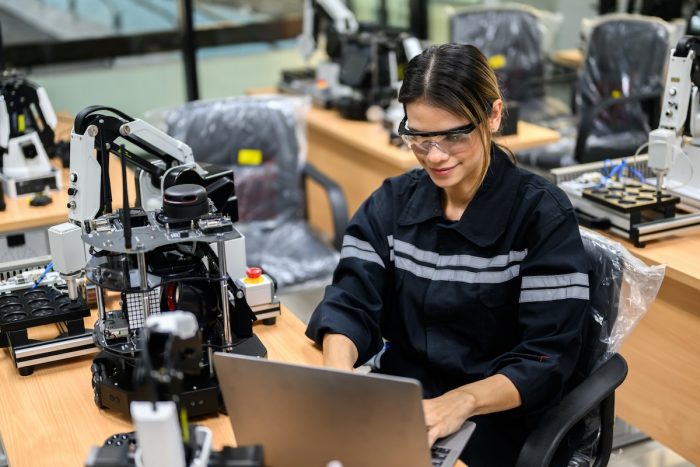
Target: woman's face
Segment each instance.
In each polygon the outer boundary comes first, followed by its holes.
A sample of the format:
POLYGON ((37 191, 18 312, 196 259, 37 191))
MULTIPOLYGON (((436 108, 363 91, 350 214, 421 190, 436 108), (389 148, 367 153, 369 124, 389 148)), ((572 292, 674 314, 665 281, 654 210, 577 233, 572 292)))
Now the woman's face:
MULTIPOLYGON (((466 135, 462 134, 455 135, 417 138, 423 148, 414 148, 413 152, 418 161, 438 187, 445 189, 464 187, 469 190, 478 181, 485 158, 484 151, 478 127, 466 135), (437 144, 425 143, 431 141, 437 144)), ((411 131, 434 132, 451 130, 472 123, 465 118, 461 118, 441 108, 430 105, 422 101, 416 101, 406 105, 407 125, 411 131)), ((493 112, 488 124, 496 129, 500 123, 500 106, 497 112, 493 112), (497 124, 493 116, 497 113, 497 124)))

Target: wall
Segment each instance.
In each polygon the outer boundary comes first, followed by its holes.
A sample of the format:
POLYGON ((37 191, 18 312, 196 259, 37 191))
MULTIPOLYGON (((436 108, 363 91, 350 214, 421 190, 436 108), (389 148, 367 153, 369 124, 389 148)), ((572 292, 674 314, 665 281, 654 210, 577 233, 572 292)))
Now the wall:
MULTIPOLYGON (((179 54, 159 54, 130 59, 116 60, 113 65, 97 64, 82 65, 78 67, 56 67, 37 69, 29 73, 29 78, 45 87, 56 111, 66 111, 74 114, 86 106, 97 104, 112 106, 134 117, 141 117, 148 110, 182 103, 185 99, 184 70, 179 54)), ((248 47, 247 53, 222 56, 215 50, 208 50, 198 58, 199 87, 201 99, 243 94, 247 88, 274 86, 279 78, 283 69, 303 67, 303 62, 297 49, 286 45, 273 51, 266 45, 248 47)))

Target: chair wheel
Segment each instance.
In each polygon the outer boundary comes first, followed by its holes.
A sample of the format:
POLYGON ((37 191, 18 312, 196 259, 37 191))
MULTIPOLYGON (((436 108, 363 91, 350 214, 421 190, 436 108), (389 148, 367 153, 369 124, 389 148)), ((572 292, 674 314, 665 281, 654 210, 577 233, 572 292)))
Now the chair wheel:
POLYGON ((276 324, 276 322, 277 318, 275 317, 271 318, 267 318, 262 320, 262 323, 265 325, 272 325, 276 324))

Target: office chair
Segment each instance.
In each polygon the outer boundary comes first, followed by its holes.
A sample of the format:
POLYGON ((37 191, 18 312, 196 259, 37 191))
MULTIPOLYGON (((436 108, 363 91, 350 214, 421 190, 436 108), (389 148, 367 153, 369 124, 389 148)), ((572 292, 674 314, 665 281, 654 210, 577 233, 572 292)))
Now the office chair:
POLYGON ((558 448, 572 428, 582 430, 583 435, 569 466, 607 466, 612 448, 614 417, 615 390, 627 376, 627 365, 623 357, 616 352, 625 336, 646 311, 646 307, 653 301, 663 278, 664 266, 647 267, 639 260, 633 257, 622 245, 587 229, 581 229, 583 244, 591 263, 590 284, 590 310, 585 321, 583 344, 579 361, 574 376, 574 385, 558 404, 543 415, 539 424, 531 433, 520 453, 516 467, 549 467, 558 448), (640 307, 632 313, 629 303, 634 303, 640 307), (643 301, 639 295, 645 295, 643 301))
POLYGON ((339 186, 321 173, 306 161, 306 115, 309 105, 308 98, 288 96, 248 96, 209 101, 194 101, 164 113, 166 132, 189 145, 198 163, 209 163, 233 169, 239 208, 239 221, 236 227, 245 235, 248 266, 258 266, 275 279, 279 291, 287 293, 318 286, 329 282, 338 260, 348 216, 346 199, 339 186), (309 180, 317 183, 327 192, 336 236, 329 240, 324 239, 307 223, 305 183, 309 180))
POLYGON ((668 23, 656 18, 630 14, 614 14, 601 17, 593 23, 576 89, 576 114, 556 121, 550 120, 546 125, 561 132, 562 137, 559 142, 516 154, 524 166, 546 169, 633 155, 638 148, 647 141, 649 131, 657 126, 665 78, 665 70, 671 47, 670 39, 671 29, 668 23))
MULTIPOLYGON (((488 59, 498 78, 505 100, 509 103, 516 102, 518 107, 519 119, 536 123, 571 114, 569 106, 561 101, 545 95, 545 84, 549 82, 545 50, 549 48, 548 42, 552 42, 556 30, 561 20, 558 16, 527 5, 515 4, 505 4, 492 6, 472 6, 458 9, 449 16, 450 33, 449 37, 451 42, 471 44, 479 48, 488 59)), ((573 79, 570 73, 567 79, 573 79)))

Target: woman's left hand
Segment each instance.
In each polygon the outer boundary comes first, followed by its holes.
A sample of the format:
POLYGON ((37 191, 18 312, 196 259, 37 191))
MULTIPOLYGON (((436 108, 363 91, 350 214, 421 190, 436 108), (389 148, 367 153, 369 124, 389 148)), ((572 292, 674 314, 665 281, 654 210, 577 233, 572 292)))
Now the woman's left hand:
POLYGON ((432 446, 437 439, 447 436, 459 430, 465 421, 472 416, 475 408, 475 400, 474 396, 463 390, 457 389, 446 393, 436 398, 423 400, 423 408, 426 425, 428 429, 428 437, 429 445, 432 446))

